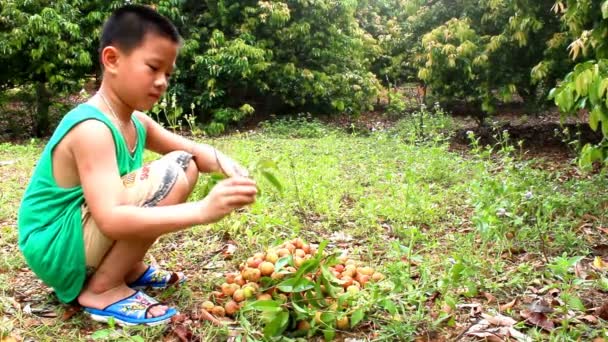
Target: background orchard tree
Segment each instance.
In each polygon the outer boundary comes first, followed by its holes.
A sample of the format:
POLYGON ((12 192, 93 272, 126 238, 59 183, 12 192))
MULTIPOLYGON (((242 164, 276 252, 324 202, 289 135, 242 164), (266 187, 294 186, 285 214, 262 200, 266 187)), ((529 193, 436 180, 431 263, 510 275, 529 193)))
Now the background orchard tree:
POLYGON ((578 163, 584 167, 588 167, 594 162, 606 163, 608 156, 608 45, 605 38, 608 33, 608 1, 572 0, 568 1, 557 1, 552 9, 561 14, 563 22, 568 29, 567 33, 572 42, 568 46, 571 58, 579 62, 574 68, 552 92, 551 97, 562 112, 568 115, 576 115, 582 109, 589 110, 589 125, 594 130, 601 129, 603 136, 602 142, 594 145, 588 144, 584 146, 578 163))
POLYGON ((104 18, 105 11, 100 2, 72 1, 49 1, 0 0, 0 90, 17 87, 22 91, 31 91, 35 96, 35 109, 33 134, 39 137, 49 132, 49 108, 53 98, 58 98, 60 94, 78 90, 82 87, 86 77, 92 75, 94 64, 97 60, 95 50, 96 41, 90 29, 101 25, 104 18))

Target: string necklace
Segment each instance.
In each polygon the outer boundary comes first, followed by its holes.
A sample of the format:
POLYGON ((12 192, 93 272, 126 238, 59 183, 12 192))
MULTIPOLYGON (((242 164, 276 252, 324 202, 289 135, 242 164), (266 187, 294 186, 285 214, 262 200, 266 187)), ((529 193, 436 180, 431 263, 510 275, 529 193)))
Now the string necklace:
POLYGON ((104 103, 108 108, 110 112, 116 120, 120 126, 122 131, 124 132, 125 128, 125 124, 123 122, 118 116, 111 105, 109 103, 105 97, 102 92, 97 92, 97 93, 100 97, 104 103))
MULTIPOLYGON (((118 123, 120 127, 120 130, 123 134, 123 139, 125 139, 125 144, 126 142, 126 138, 124 138, 125 130, 125 124, 120 120, 118 116, 103 94, 101 93, 103 92, 98 91, 97 93, 100 97, 104 103, 118 123)), ((136 143, 132 150, 129 148, 127 143, 127 148, 131 153, 135 150, 136 146, 136 143)))

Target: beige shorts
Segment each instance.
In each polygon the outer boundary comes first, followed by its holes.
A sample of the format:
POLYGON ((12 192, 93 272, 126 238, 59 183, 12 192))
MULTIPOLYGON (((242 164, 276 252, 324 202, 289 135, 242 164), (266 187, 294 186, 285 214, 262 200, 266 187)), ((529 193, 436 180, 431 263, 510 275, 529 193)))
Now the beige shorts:
MULTIPOLYGON (((166 197, 171 191, 178 178, 185 177, 185 172, 192 157, 189 153, 181 151, 174 151, 122 177, 127 204, 144 207, 151 207, 155 206, 166 197)), ((86 261, 87 268, 97 268, 115 241, 105 236, 98 228, 93 219, 86 203, 82 207, 82 221, 86 261)))

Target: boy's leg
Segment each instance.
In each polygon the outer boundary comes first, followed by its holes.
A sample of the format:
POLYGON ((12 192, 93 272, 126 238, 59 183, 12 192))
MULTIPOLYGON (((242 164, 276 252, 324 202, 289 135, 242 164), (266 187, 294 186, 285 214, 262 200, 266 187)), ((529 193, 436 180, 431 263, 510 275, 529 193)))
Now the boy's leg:
MULTIPOLYGON (((122 240, 111 243, 109 249, 103 250, 109 241, 101 241, 99 251, 87 253, 87 264, 97 266, 95 271, 78 298, 79 303, 86 307, 101 309, 136 292, 127 286, 125 280, 138 276, 146 269, 142 262, 144 255, 156 239, 150 240, 122 240)), ((198 169, 188 153, 176 151, 171 153, 143 168, 123 177, 128 203, 145 206, 153 206, 177 204, 185 201, 195 185, 198 177, 198 169)), ((157 306, 150 309, 147 317, 156 317, 164 314, 168 307, 162 306, 157 306)), ((92 230, 99 236, 99 230, 92 230)))

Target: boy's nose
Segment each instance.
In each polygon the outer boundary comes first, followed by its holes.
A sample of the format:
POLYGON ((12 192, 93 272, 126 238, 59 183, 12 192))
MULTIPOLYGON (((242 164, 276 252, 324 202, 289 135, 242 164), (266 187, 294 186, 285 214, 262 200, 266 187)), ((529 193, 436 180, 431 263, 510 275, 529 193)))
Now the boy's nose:
POLYGON ((160 88, 163 90, 167 88, 168 84, 168 80, 166 76, 162 76, 160 77, 159 77, 155 80, 154 85, 155 87, 160 88))

